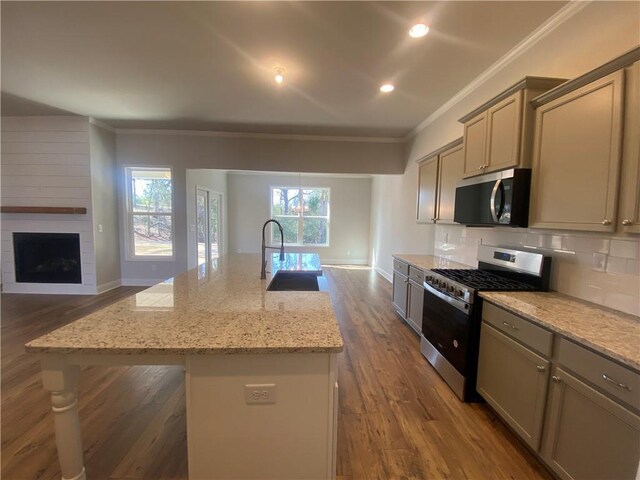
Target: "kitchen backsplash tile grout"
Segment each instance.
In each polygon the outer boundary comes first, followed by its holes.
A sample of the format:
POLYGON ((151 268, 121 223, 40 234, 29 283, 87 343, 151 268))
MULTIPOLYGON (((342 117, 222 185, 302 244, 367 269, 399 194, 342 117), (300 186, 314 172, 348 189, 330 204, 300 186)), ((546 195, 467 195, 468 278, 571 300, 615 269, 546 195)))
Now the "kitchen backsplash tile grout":
POLYGON ((476 265, 477 247, 479 243, 535 249, 553 257, 551 285, 550 289, 638 316, 640 315, 640 239, 636 238, 585 232, 550 231, 526 229, 488 228, 476 228, 453 225, 436 225, 434 254, 466 264, 476 265))

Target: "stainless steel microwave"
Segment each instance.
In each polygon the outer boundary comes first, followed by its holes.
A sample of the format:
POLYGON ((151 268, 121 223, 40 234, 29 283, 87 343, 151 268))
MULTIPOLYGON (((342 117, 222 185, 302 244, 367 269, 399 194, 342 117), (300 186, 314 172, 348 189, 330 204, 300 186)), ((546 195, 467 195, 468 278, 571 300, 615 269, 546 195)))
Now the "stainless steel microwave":
POLYGON ((455 196, 454 221, 465 225, 486 226, 499 225, 517 227, 528 227, 528 222, 531 170, 519 168, 507 170, 483 175, 463 180, 457 184, 455 196))

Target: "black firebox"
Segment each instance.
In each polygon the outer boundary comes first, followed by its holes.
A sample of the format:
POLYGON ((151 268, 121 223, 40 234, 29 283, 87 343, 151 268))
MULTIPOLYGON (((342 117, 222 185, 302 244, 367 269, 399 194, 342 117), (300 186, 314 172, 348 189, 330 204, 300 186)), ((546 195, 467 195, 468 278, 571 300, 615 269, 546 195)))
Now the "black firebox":
POLYGON ((82 283, 80 245, 79 233, 21 233, 15 232, 13 236, 16 283, 73 283, 78 284, 82 283))

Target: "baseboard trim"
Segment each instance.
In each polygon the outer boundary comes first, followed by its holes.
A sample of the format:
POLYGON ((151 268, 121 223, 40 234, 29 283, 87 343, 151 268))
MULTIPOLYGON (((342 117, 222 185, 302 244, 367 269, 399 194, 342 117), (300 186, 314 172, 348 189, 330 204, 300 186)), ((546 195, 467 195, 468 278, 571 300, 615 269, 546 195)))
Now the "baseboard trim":
POLYGON ((320 259, 322 264, 331 265, 368 265, 368 261, 365 259, 325 259, 321 257, 320 259))
POLYGON ((152 286, 158 283, 160 283, 166 280, 162 278, 154 279, 124 279, 124 277, 121 281, 121 286, 152 286))
POLYGON ((113 281, 98 285, 96 289, 97 293, 100 294, 112 290, 121 286, 121 280, 119 279, 113 281))
POLYGON ((381 268, 377 266, 375 268, 376 273, 377 273, 390 283, 394 282, 393 281, 393 276, 381 268))
POLYGON ((4 293, 19 294, 39 294, 62 295, 95 295, 97 292, 95 285, 69 284, 49 284, 27 283, 4 283, 2 291, 4 293))

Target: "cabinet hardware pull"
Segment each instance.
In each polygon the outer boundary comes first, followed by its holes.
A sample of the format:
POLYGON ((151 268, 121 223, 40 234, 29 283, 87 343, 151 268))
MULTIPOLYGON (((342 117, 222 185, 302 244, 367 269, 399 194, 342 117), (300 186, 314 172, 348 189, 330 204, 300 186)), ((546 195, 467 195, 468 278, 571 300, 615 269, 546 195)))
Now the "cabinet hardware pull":
POLYGON ((537 369, 539 372, 543 372, 545 371, 545 367, 541 365, 537 365, 537 369))
POLYGON ((519 330, 519 328, 505 321, 502 321, 503 325, 510 328, 514 330, 519 330))
POLYGON ((632 225, 632 221, 628 219, 624 219, 622 222, 622 225, 627 226, 628 226, 632 225))
POLYGON ((611 383, 620 388, 624 389, 631 392, 631 388, 627 385, 623 383, 621 383, 609 377, 606 373, 602 375, 602 378, 606 381, 611 383))
POLYGON ((558 376, 554 375, 555 376, 552 376, 553 381, 558 382, 562 381, 560 380, 562 379, 558 376))
POLYGON ((601 223, 606 226, 611 225, 612 221, 608 219, 604 219, 601 223))

